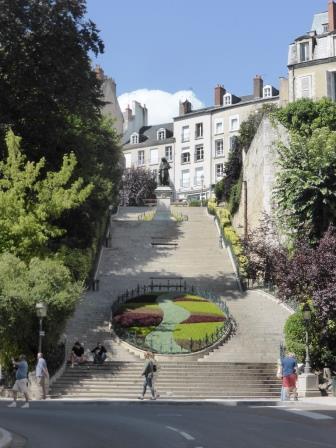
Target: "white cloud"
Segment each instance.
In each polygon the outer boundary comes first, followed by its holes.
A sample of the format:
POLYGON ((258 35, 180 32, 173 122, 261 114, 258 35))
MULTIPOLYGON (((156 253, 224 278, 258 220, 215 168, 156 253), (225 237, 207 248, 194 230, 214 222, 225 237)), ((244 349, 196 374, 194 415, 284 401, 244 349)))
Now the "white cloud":
POLYGON ((172 121, 173 117, 178 116, 179 112, 179 101, 183 101, 187 99, 192 103, 193 109, 198 109, 204 107, 204 104, 198 99, 193 91, 189 90, 182 90, 174 93, 170 93, 165 91, 159 90, 140 89, 135 91, 125 93, 119 96, 118 100, 122 111, 124 111, 128 105, 132 108, 132 101, 137 100, 141 105, 145 104, 148 110, 148 124, 153 125, 172 121))

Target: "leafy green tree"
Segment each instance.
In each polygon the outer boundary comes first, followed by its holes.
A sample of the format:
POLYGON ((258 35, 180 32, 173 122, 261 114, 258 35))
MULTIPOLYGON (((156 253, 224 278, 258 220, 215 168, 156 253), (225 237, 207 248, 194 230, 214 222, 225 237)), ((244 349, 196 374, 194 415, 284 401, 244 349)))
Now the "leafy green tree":
POLYGON ((120 195, 125 206, 126 205, 143 205, 145 199, 151 199, 155 198, 155 190, 157 186, 155 175, 148 169, 140 167, 135 168, 131 168, 126 171, 121 188, 120 195))
POLYGON ((294 238, 307 236, 311 242, 316 242, 328 228, 330 224, 336 224, 336 131, 332 131, 327 128, 314 129, 311 136, 305 136, 298 133, 292 133, 290 144, 287 146, 283 144, 279 144, 279 162, 280 170, 276 182, 275 197, 278 207, 278 216, 283 228, 294 238))
POLYGON ((314 130, 324 127, 328 128, 331 130, 336 131, 336 103, 330 100, 331 99, 324 98, 318 101, 314 101, 310 99, 301 99, 297 101, 289 103, 285 108, 278 109, 273 112, 273 116, 291 132, 296 132, 307 137, 311 136, 314 130))
POLYGON ((15 133, 23 137, 30 158, 33 154, 38 158, 49 150, 48 159, 56 156, 55 149, 62 147, 61 133, 67 128, 67 115, 73 115, 88 118, 93 118, 98 115, 101 102, 100 83, 91 67, 89 51, 96 55, 103 51, 103 44, 94 23, 86 18, 86 0, 0 0, 0 122, 11 126, 15 133))
POLYGON ((46 334, 44 341, 44 348, 47 352, 56 345, 65 326, 66 320, 74 310, 76 302, 82 291, 82 283, 72 281, 71 273, 60 261, 48 258, 44 259, 32 258, 28 265, 12 254, 4 253, 0 255, 0 362, 8 362, 11 356, 26 353, 31 360, 37 352, 37 344, 38 324, 35 307, 37 302, 42 301, 47 304, 48 310, 47 318, 43 321, 46 334))
POLYGON ((45 165, 45 159, 41 159, 36 163, 27 161, 20 149, 20 138, 15 136, 13 132, 9 130, 6 139, 8 153, 5 161, 0 162, 0 252, 9 251, 18 255, 25 259, 44 251, 46 243, 52 238, 58 237, 66 231, 55 225, 54 220, 60 217, 64 211, 77 207, 87 199, 92 189, 92 185, 83 186, 83 179, 71 180, 76 163, 74 154, 64 156, 62 165, 59 171, 50 171, 43 174, 42 171, 45 165))

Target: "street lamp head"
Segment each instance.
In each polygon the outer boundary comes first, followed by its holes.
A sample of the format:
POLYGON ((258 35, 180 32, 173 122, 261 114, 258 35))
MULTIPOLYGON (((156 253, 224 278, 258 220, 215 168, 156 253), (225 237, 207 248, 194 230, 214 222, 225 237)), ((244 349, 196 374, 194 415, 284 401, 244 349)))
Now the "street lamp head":
POLYGON ((37 316, 43 318, 41 317, 46 317, 47 313, 47 306, 46 304, 42 302, 37 302, 35 308, 36 308, 36 312, 37 316))
POLYGON ((310 322, 311 318, 311 310, 309 305, 307 304, 309 303, 305 303, 302 309, 303 314, 303 318, 306 323, 310 322))

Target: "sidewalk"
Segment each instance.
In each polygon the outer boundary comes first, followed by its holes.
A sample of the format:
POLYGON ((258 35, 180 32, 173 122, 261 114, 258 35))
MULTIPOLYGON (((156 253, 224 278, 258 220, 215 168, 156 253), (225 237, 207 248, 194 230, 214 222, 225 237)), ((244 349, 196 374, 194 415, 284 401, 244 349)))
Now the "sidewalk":
POLYGON ((6 448, 11 446, 13 439, 11 433, 0 427, 0 448, 6 448))

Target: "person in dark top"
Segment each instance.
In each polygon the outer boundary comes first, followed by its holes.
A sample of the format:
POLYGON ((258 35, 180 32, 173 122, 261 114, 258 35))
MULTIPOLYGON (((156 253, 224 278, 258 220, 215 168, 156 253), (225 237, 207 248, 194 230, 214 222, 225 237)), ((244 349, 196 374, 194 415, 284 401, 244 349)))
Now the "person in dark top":
POLYGON ((84 347, 79 343, 81 342, 77 341, 72 348, 70 359, 71 363, 71 367, 75 367, 73 366, 78 363, 82 363, 86 361, 86 359, 84 355, 84 347))
POLYGON ((146 392, 147 386, 148 386, 151 392, 152 397, 151 398, 152 400, 156 400, 155 390, 154 389, 153 382, 153 378, 154 374, 156 371, 156 366, 154 362, 152 353, 148 351, 145 355, 145 364, 141 375, 145 377, 144 381, 142 394, 138 397, 141 400, 143 400, 146 392))
POLYGON ((294 353, 289 353, 284 357, 283 357, 281 361, 282 369, 282 381, 285 392, 284 400, 290 400, 290 396, 292 393, 296 402, 298 399, 296 384, 297 380, 297 368, 298 368, 296 359, 294 353))
POLYGON ((94 358, 93 362, 96 364, 103 364, 107 356, 107 351, 105 347, 100 343, 97 343, 97 346, 90 352, 94 354, 94 358))

